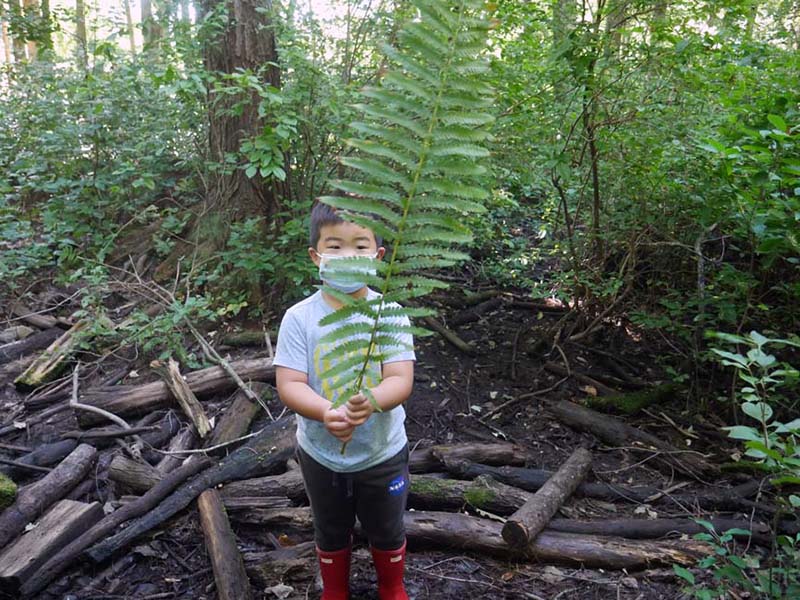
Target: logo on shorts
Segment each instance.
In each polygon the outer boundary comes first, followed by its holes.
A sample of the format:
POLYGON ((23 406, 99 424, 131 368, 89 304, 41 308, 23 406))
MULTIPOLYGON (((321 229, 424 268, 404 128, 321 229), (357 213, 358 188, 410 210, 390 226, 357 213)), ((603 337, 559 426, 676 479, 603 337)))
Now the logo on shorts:
POLYGON ((406 486, 406 481, 404 476, 399 476, 391 481, 388 486, 388 491, 390 495, 397 495, 401 494, 404 490, 406 486))

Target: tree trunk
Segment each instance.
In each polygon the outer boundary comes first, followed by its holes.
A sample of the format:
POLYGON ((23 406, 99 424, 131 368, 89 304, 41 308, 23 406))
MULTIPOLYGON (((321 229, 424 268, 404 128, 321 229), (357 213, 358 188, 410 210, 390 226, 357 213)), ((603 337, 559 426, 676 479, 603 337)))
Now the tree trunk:
POLYGON ((79 65, 85 69, 87 67, 88 51, 87 42, 86 21, 85 0, 76 0, 76 27, 77 53, 79 65))
POLYGON ((63 330, 55 327, 35 333, 21 340, 1 345, 0 348, 0 365, 16 360, 32 352, 46 348, 65 333, 63 330))
POLYGON ((123 0, 124 8, 126 17, 127 31, 129 42, 130 50, 132 54, 136 54, 135 31, 130 3, 130 0, 123 0))
MULTIPOLYGON (((23 0, 23 3, 25 19, 29 21, 34 21, 38 22, 39 18, 38 9, 36 0, 23 0)), ((35 62, 38 55, 37 41, 34 39, 26 39, 26 51, 28 62, 35 62)))
POLYGON ((10 43, 11 43, 8 31, 8 25, 5 19, 6 19, 5 12, 0 15, 0 36, 2 37, 2 41, 4 52, 4 63, 9 66, 12 64, 10 43))
POLYGON ((144 50, 152 50, 159 42, 162 36, 162 30, 153 13, 151 0, 142 0, 141 11, 141 19, 143 31, 143 38, 144 42, 143 47, 144 50))
POLYGON ((487 465, 524 465, 528 456, 524 447, 509 443, 470 443, 439 445, 414 450, 410 455, 409 468, 412 473, 419 473, 432 471, 440 469, 450 462, 469 461, 487 465))
MULTIPOLYGON (((14 62, 18 64, 25 61, 26 57, 25 54, 26 50, 24 37, 22 37, 17 33, 12 33, 12 46, 14 62)), ((22 8, 19 0, 9 0, 8 5, 9 12, 12 17, 21 18, 22 16, 22 8)))
MULTIPOLYGON (((270 18, 273 3, 269 0, 204 0, 203 9, 208 14, 226 2, 227 20, 217 38, 209 40, 204 49, 205 69, 223 76, 243 70, 253 71, 259 78, 261 83, 280 88, 280 69, 276 66, 278 58, 273 27, 270 18)), ((194 224, 194 239, 208 241, 211 247, 221 247, 227 240, 228 228, 231 223, 253 217, 263 217, 268 224, 278 208, 278 201, 270 183, 258 174, 251 178, 246 175, 239 159, 236 164, 213 172, 206 195, 202 220, 194 224)), ((265 123, 259 115, 259 95, 249 91, 236 95, 216 94, 211 90, 209 100, 209 136, 210 158, 221 166, 226 165, 226 157, 239 156, 241 142, 260 134, 265 123), (240 110, 231 110, 235 104, 240 110)))

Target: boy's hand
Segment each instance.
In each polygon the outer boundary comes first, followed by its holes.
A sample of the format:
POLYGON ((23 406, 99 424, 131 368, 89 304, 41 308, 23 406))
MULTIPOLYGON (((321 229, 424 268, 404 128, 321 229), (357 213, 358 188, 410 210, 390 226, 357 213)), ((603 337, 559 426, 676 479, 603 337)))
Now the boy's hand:
POLYGON ((344 407, 330 408, 324 413, 323 422, 328 432, 337 438, 343 443, 347 443, 352 439, 354 428, 348 421, 344 407))
POLYGON ((353 427, 359 426, 366 422, 374 411, 374 407, 367 397, 363 394, 359 393, 351 397, 345 405, 345 409, 347 421, 353 427))

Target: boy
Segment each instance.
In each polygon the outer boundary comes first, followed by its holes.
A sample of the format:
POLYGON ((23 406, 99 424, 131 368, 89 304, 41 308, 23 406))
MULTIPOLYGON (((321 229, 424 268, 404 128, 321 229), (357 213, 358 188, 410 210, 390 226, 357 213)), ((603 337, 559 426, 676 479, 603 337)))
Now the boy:
MULTIPOLYGON (((277 389, 282 402, 297 413, 298 456, 313 515, 316 543, 323 583, 322 600, 347 600, 349 596, 349 576, 353 525, 357 516, 370 543, 377 574, 380 600, 408 600, 402 581, 406 543, 403 517, 408 491, 408 447, 404 424, 405 414, 402 404, 410 395, 413 383, 414 356, 411 335, 403 335, 397 344, 402 350, 382 364, 370 364, 361 386, 370 389, 381 411, 376 411, 363 393, 356 394, 337 409, 331 407, 337 396, 336 382, 320 378, 320 374, 331 366, 325 355, 332 348, 318 341, 335 326, 319 326, 319 320, 341 306, 337 299, 321 290, 287 310, 280 327, 275 358, 277 389)), ((330 263, 341 257, 360 256, 380 260, 386 251, 371 230, 341 219, 331 207, 317 202, 312 211, 309 256, 319 268, 323 283, 355 298, 378 298, 378 294, 361 282, 337 280, 330 263)), ((355 373, 351 372, 341 376, 355 380, 355 373)), ((405 317, 398 324, 409 324, 405 317)))

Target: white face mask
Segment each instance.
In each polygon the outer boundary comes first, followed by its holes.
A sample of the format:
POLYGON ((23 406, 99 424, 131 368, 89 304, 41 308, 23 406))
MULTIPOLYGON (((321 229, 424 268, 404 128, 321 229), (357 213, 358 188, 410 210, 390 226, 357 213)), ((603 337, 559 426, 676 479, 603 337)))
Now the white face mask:
POLYGON ((353 276, 360 274, 374 276, 377 271, 375 264, 377 252, 371 255, 347 256, 315 252, 320 257, 319 270, 319 276, 323 283, 343 293, 353 293, 366 286, 366 282, 353 276), (363 259, 363 265, 349 265, 337 268, 334 263, 338 260, 345 258, 356 258, 363 259), (341 274, 347 274, 343 278, 341 274))

